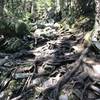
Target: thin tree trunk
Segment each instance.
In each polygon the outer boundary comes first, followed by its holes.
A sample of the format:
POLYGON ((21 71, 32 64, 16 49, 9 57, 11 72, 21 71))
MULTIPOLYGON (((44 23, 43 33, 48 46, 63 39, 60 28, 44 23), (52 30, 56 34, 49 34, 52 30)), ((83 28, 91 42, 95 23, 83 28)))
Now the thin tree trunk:
POLYGON ((37 11, 37 7, 36 0, 33 0, 32 2, 31 11, 32 15, 34 12, 36 15, 37 11))
POLYGON ((61 9, 60 0, 55 0, 56 12, 59 12, 61 9))
POLYGON ((0 0, 0 19, 3 19, 3 12, 4 4, 4 0, 0 0))
POLYGON ((95 11, 96 10, 95 22, 95 26, 94 27, 95 31, 93 36, 93 40, 96 41, 97 39, 98 34, 100 34, 100 0, 95 0, 96 7, 95 11))

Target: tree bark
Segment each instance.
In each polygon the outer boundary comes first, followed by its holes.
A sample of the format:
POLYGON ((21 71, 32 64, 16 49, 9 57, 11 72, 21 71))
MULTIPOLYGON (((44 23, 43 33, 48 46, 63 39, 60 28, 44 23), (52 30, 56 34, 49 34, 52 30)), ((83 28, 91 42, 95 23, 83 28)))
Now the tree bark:
POLYGON ((96 10, 95 23, 94 27, 95 31, 93 37, 93 41, 97 41, 97 37, 99 33, 100 36, 100 0, 95 0, 96 7, 95 10, 96 10))
POLYGON ((3 17, 3 12, 4 4, 4 0, 0 0, 0 19, 4 18, 3 17))

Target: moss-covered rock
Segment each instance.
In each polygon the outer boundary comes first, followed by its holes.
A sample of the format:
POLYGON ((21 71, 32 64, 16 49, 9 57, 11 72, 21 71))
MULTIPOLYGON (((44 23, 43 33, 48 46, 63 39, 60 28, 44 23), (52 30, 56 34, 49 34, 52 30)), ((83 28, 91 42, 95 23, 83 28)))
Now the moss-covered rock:
POLYGON ((0 34, 4 35, 5 38, 9 38, 14 37, 23 38, 25 36, 30 34, 30 32, 26 23, 25 23, 21 20, 16 21, 18 20, 13 21, 15 20, 9 20, 11 21, 4 19, 6 20, 0 21, 0 34))
POLYGON ((91 42, 92 32, 92 31, 88 32, 87 32, 84 37, 84 42, 85 44, 89 44, 91 42))
POLYGON ((20 20, 15 24, 15 28, 16 36, 20 38, 24 37, 25 35, 29 35, 30 33, 27 25, 25 25, 27 24, 20 20))
POLYGON ((91 43, 91 48, 92 46, 93 51, 98 52, 100 52, 100 40, 98 39, 100 39, 99 35, 96 37, 94 37, 95 33, 94 35, 94 31, 90 31, 89 33, 88 31, 84 37, 84 45, 86 46, 91 43))

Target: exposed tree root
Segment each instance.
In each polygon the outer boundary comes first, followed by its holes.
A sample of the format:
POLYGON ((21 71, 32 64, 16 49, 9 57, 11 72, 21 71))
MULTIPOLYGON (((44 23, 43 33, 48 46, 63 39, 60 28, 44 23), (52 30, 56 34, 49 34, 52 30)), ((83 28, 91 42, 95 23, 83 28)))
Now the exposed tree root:
POLYGON ((69 81, 71 77, 75 75, 76 72, 79 68, 85 55, 86 55, 88 51, 90 46, 92 45, 90 43, 85 50, 84 50, 79 58, 76 62, 71 65, 72 66, 74 66, 71 72, 70 73, 66 72, 61 78, 56 85, 53 86, 48 88, 47 89, 43 91, 43 95, 42 100, 59 100, 59 94, 62 87, 69 81), (52 93, 53 94, 53 98, 52 99, 48 99, 50 98, 48 94, 49 94, 52 93))

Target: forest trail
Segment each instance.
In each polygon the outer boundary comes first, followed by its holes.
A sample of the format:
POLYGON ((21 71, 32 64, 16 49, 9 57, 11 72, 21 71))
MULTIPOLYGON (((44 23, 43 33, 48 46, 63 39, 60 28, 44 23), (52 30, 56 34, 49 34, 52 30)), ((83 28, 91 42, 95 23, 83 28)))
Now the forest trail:
POLYGON ((35 45, 34 49, 26 50, 22 50, 18 52, 12 53, 14 54, 4 53, 0 53, 0 71, 1 69, 5 73, 4 77, 1 82, 0 87, 0 98, 7 98, 2 96, 2 94, 6 94, 9 95, 7 100, 25 100, 23 99, 32 100, 58 100, 58 98, 61 100, 91 100, 98 100, 96 99, 100 97, 100 83, 99 81, 100 77, 100 73, 99 69, 100 65, 100 55, 95 53, 91 48, 90 46, 84 46, 84 42, 83 44, 84 38, 84 32, 77 30, 77 32, 73 32, 72 30, 62 30, 59 28, 59 24, 55 27, 47 26, 43 29, 39 28, 34 32, 35 41, 35 45), (16 85, 16 89, 14 89, 13 85, 16 85), (7 92, 11 90, 12 88, 13 92, 7 92), (29 96, 31 98, 29 99, 28 98, 29 96))

